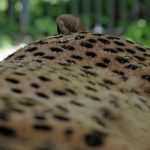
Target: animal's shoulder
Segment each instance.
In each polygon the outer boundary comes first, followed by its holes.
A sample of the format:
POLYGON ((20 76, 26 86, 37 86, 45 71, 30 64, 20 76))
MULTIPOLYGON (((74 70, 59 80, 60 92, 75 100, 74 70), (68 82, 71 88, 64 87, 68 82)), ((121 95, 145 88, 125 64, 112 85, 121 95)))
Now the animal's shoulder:
POLYGON ((150 72, 149 68, 150 62, 150 49, 139 44, 116 37, 101 34, 83 33, 77 33, 69 35, 64 35, 49 37, 32 43, 22 48, 2 62, 0 66, 0 85, 1 89, 0 96, 0 148, 12 150, 16 150, 22 147, 32 150, 37 150, 41 149, 48 150, 50 149, 55 150, 95 150, 99 149, 106 150, 130 150, 134 149, 139 150, 147 150, 149 147, 149 130, 150 104, 149 100, 150 92, 150 72))

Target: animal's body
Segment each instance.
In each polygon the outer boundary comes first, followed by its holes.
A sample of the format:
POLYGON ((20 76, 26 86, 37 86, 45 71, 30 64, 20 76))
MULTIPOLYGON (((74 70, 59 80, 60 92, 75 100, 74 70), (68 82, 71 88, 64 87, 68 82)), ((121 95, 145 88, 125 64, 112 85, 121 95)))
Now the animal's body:
POLYGON ((22 48, 2 62, 0 64, 0 149, 3 150, 150 150, 150 48, 125 40, 107 35, 87 33, 75 33, 68 35, 52 36, 30 44, 22 48))

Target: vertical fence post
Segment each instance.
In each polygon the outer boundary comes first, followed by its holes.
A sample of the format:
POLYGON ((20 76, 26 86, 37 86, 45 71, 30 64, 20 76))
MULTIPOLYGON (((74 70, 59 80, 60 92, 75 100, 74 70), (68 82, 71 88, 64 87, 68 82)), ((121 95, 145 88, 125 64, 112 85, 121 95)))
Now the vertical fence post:
POLYGON ((78 15, 79 10, 78 7, 78 0, 71 0, 71 13, 75 15, 78 15))
POLYGON ((115 4, 115 0, 110 0, 112 1, 108 0, 107 1, 107 10, 109 22, 108 20, 108 31, 112 32, 113 31, 115 22, 113 21, 115 21, 115 17, 113 16, 115 16, 114 9, 115 5, 113 4, 115 4))
POLYGON ((126 21, 127 17, 127 0, 122 0, 120 1, 119 2, 119 13, 118 11, 119 15, 119 24, 126 21))
POLYGON ((89 22, 90 18, 90 1, 88 0, 83 0, 82 3, 83 14, 84 18, 83 19, 85 23, 89 28, 90 25, 90 20, 89 22))
POLYGON ((102 14, 102 0, 95 0, 94 3, 94 12, 95 10, 94 15, 95 19, 95 23, 98 24, 100 23, 100 18, 102 14))
POLYGON ((93 32, 99 33, 103 33, 104 32, 103 29, 102 24, 100 22, 102 15, 102 0, 95 0, 94 3, 94 16, 95 20, 93 30, 92 28, 93 32))
POLYGON ((145 7, 146 11, 146 20, 150 22, 150 0, 145 0, 145 5, 146 9, 145 7))
POLYGON ((21 0, 22 4, 22 9, 20 17, 20 19, 21 31, 24 35, 27 31, 27 27, 29 22, 29 0, 21 0))
POLYGON ((13 12, 14 0, 7 0, 8 5, 7 12, 8 17, 11 18, 13 16, 13 12))
POLYGON ((66 8, 64 3, 66 3, 64 1, 60 1, 59 6, 60 8, 59 15, 64 14, 66 12, 66 8))
POLYGON ((134 21, 138 19, 139 17, 139 0, 135 0, 133 1, 132 2, 132 6, 131 4, 132 8, 131 9, 133 10, 131 11, 132 13, 132 20, 134 21))

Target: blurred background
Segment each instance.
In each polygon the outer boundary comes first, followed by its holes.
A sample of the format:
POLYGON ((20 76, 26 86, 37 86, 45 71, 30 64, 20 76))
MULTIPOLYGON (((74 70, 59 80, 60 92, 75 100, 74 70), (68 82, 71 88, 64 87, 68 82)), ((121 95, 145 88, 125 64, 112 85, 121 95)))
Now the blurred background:
POLYGON ((56 21, 56 17, 62 14, 66 13, 70 13, 80 17, 82 21, 92 32, 96 32, 109 34, 126 38, 137 42, 143 44, 150 46, 150 0, 0 0, 0 60, 13 52, 19 47, 38 39, 42 38, 46 36, 57 35, 56 21))

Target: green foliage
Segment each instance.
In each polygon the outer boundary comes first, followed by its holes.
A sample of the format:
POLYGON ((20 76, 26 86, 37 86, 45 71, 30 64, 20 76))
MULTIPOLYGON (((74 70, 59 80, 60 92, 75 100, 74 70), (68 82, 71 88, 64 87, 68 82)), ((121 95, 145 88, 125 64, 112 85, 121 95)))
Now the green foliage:
POLYGON ((29 34, 30 32, 32 36, 36 38, 34 39, 38 38, 42 38, 43 36, 54 35, 56 32, 56 25, 55 21, 51 18, 46 17, 42 18, 43 17, 35 19, 32 25, 33 26, 29 26, 29 34))
MULTIPOLYGON (((0 34, 0 47, 8 46, 17 42, 21 42, 23 36, 28 36, 31 41, 36 40, 43 37, 53 35, 57 33, 56 30, 56 22, 55 20, 58 15, 64 10, 62 10, 62 6, 59 2, 64 3, 65 7, 65 11, 66 13, 70 12, 71 0, 42 0, 44 1, 38 0, 29 0, 30 12, 30 18, 28 26, 20 28, 20 12, 22 7, 21 2, 20 0, 14 0, 13 13, 13 18, 12 16, 8 16, 8 8, 7 1, 5 0, 0 0, 0 34)), ((122 22, 121 26, 126 29, 127 29, 125 34, 123 36, 127 38, 131 39, 137 42, 145 44, 149 46, 150 46, 150 41, 149 43, 150 35, 150 25, 148 22, 144 22, 146 21, 142 19, 136 22, 122 22)), ((83 2, 79 0, 78 1, 78 11, 79 9, 78 15, 89 28, 93 26, 94 25, 95 17, 94 10, 93 12, 89 11, 87 11, 87 13, 81 11, 83 8, 83 2)), ((107 10, 106 3, 108 1, 103 1, 103 14, 99 19, 100 22, 103 27, 107 27, 109 23, 109 18, 107 10)), ((133 7, 133 3, 137 0, 128 0, 127 5, 128 9, 132 7, 133 7)), ((90 0, 89 7, 90 11, 94 6, 91 4, 95 1, 91 0, 90 0)), ((147 0, 148 2, 150 4, 149 0, 147 0)))
POLYGON ((150 24, 145 21, 146 20, 141 19, 136 22, 131 23, 128 25, 126 33, 124 34, 124 38, 125 37, 138 42, 139 43, 140 43, 150 46, 150 40, 149 42, 150 36, 150 24))

